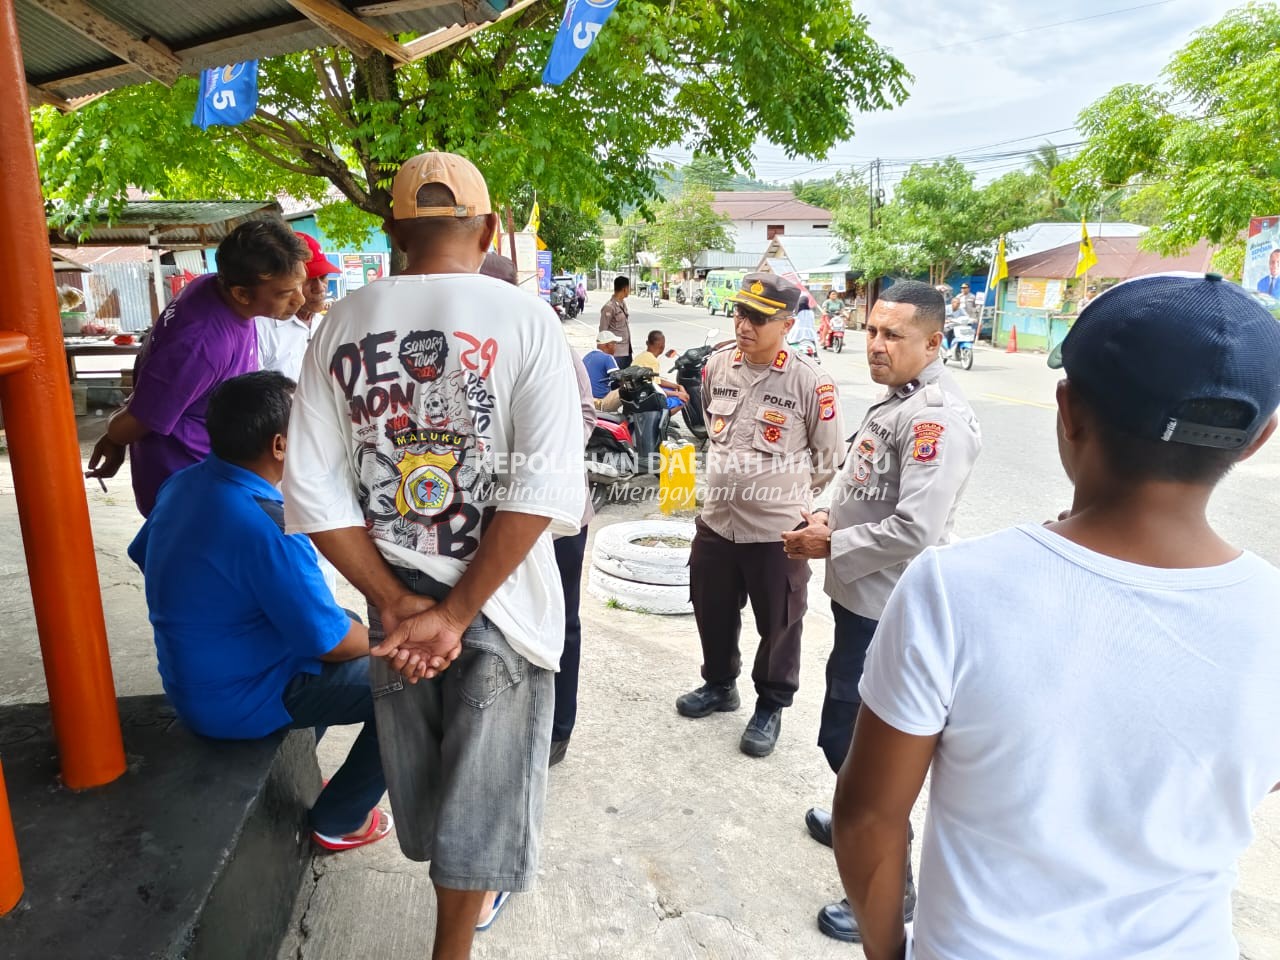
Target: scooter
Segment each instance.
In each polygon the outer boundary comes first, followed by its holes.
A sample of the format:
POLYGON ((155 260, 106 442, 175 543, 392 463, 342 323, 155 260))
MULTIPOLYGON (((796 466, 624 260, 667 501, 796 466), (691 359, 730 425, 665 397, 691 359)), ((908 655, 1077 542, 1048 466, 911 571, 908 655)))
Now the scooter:
POLYGON ((942 357, 944 364, 952 360, 958 363, 966 370, 971 369, 973 364, 973 347, 975 336, 974 327, 963 317, 964 322, 957 322, 948 328, 944 328, 944 337, 941 350, 942 357))
POLYGON ((652 307, 657 308, 660 306, 660 293, 659 289, 655 287, 656 288, 651 288, 650 294, 652 307))
POLYGON ((609 371, 610 386, 618 390, 621 401, 621 411, 630 429, 637 459, 637 473, 656 473, 660 466, 660 443, 669 436, 670 415, 665 392, 654 385, 655 371, 646 367, 633 365, 625 369, 609 371))
POLYGON ((692 297, 691 306, 698 308, 704 306, 705 298, 703 288, 699 287, 694 290, 692 297))
POLYGON ((683 287, 677 287, 676 289, 675 298, 678 304, 685 305, 687 301, 687 297, 683 287))
POLYGON ((838 353, 842 352, 847 325, 844 315, 837 313, 826 317, 827 330, 825 339, 824 348, 828 350, 834 350, 838 353))
POLYGON ((688 402, 683 405, 681 412, 686 427, 694 438, 703 441, 707 440, 708 432, 703 411, 702 388, 707 360, 714 351, 714 346, 705 345, 688 349, 678 357, 672 369, 677 383, 685 390, 689 397, 688 402))

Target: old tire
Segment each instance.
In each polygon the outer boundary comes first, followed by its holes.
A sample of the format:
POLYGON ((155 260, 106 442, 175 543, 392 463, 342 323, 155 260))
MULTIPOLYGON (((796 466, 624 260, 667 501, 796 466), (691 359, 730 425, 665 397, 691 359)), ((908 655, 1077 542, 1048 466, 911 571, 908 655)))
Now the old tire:
POLYGON ((689 587, 638 583, 613 576, 593 565, 589 572, 587 588, 591 595, 609 604, 637 612, 661 615, 676 615, 691 614, 693 610, 689 597, 689 587))
POLYGON ((610 576, 640 584, 687 587, 689 583, 689 547, 649 546, 635 542, 647 538, 672 538, 692 542, 695 532, 694 523, 658 520, 617 523, 597 530, 593 547, 593 566, 610 576))

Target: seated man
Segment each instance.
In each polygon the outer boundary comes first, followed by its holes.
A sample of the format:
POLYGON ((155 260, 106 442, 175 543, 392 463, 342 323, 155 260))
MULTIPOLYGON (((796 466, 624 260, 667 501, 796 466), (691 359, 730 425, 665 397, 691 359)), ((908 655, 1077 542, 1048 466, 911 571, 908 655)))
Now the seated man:
POLYGON ((596 409, 606 412, 615 412, 620 409, 621 403, 618 391, 611 386, 608 373, 619 368, 616 354, 619 344, 623 342, 618 335, 608 330, 601 330, 597 335, 596 348, 581 359, 590 379, 592 394, 596 409))
POLYGON ((690 399, 687 393, 678 383, 666 379, 661 376, 660 362, 659 358, 665 356, 672 359, 675 355, 675 351, 666 352, 665 336, 661 330, 653 330, 648 335, 646 342, 646 350, 635 357, 632 364, 654 370, 653 383, 668 394, 668 409, 677 410, 690 399))
POLYGON ((254 739, 285 729, 365 724, 343 764, 333 776, 309 813, 314 842, 329 850, 346 850, 380 840, 392 830, 391 816, 374 806, 386 790, 375 726, 368 665, 369 632, 336 604, 320 573, 314 548, 306 536, 284 534, 280 492, 293 382, 278 372, 264 371, 239 376, 220 385, 210 397, 206 418, 212 453, 207 459, 172 476, 159 490, 156 506, 127 552, 142 571, 164 689, 182 720, 198 735, 219 739, 254 739))

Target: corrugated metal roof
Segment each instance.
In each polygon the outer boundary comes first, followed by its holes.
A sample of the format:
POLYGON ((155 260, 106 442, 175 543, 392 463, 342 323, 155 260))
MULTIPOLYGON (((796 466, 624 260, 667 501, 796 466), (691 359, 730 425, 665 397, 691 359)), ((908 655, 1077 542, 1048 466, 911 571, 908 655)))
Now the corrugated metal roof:
POLYGON ((715 211, 736 221, 766 221, 772 223, 783 223, 790 221, 830 220, 832 215, 829 211, 800 201, 789 191, 719 191, 714 193, 712 206, 715 211))
POLYGON ((158 235, 158 246, 169 247, 194 246, 214 246, 233 229, 244 221, 280 216, 280 206, 273 201, 137 201, 128 203, 122 212, 111 222, 95 227, 88 236, 70 235, 62 231, 51 231, 50 240, 53 245, 73 243, 79 246, 149 246, 153 234, 158 235))
MULTIPOLYGON (((1080 236, 1080 224, 1076 222, 1040 222, 1010 233, 1006 237, 1008 257, 1027 257, 1070 243, 1078 243, 1080 236)), ((1148 231, 1147 227, 1125 222, 1109 222, 1095 221, 1088 223, 1088 230, 1091 238, 1106 237, 1139 237, 1148 231)))
MULTIPOLYGON (((91 0, 96 10, 116 21, 138 39, 155 39, 170 48, 181 61, 183 74, 193 74, 206 68, 335 45, 332 37, 284 0, 201 0, 197 4, 168 0, 91 0)), ((27 80, 69 100, 150 80, 143 71, 41 10, 37 0, 15 0, 27 80)), ((426 34, 458 24, 492 22, 510 5, 510 0, 376 0, 372 2, 344 2, 345 9, 383 34, 426 34)))
MULTIPOLYGON (((1091 278, 1106 279, 1127 279, 1152 273, 1172 271, 1206 272, 1210 270, 1214 248, 1204 241, 1179 256, 1165 256, 1139 249, 1139 237, 1104 237, 1090 237, 1099 262, 1089 272, 1091 278)), ((1024 277, 1038 279, 1069 279, 1075 277, 1079 247, 1079 229, 1077 225, 1076 240, 1053 249, 1007 261, 1010 277, 1024 277)))

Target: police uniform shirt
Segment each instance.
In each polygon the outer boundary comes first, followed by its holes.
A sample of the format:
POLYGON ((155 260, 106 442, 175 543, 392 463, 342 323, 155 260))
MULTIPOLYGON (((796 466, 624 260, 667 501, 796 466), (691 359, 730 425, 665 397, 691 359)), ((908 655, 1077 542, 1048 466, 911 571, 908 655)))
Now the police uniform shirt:
POLYGON ((980 430, 974 412, 938 359, 915 380, 887 394, 870 407, 858 432, 854 435, 840 474, 834 483, 830 510, 831 552, 826 568, 825 591, 837 604, 854 613, 878 621, 891 592, 908 563, 928 547, 948 542, 957 506, 981 448, 980 430))
POLYGON ((629 325, 629 310, 624 300, 612 298, 601 307, 599 330, 611 332, 620 337, 622 342, 618 344, 617 356, 632 357, 632 348, 629 325))
POLYGON ((843 451, 843 431, 837 392, 831 377, 806 357, 783 348, 769 365, 748 364, 741 350, 726 347, 709 358, 703 395, 708 433, 706 489, 701 518, 716 534, 735 542, 780 542, 782 533, 794 529, 802 520, 801 511, 811 509, 812 495, 825 487, 836 473, 843 451))

